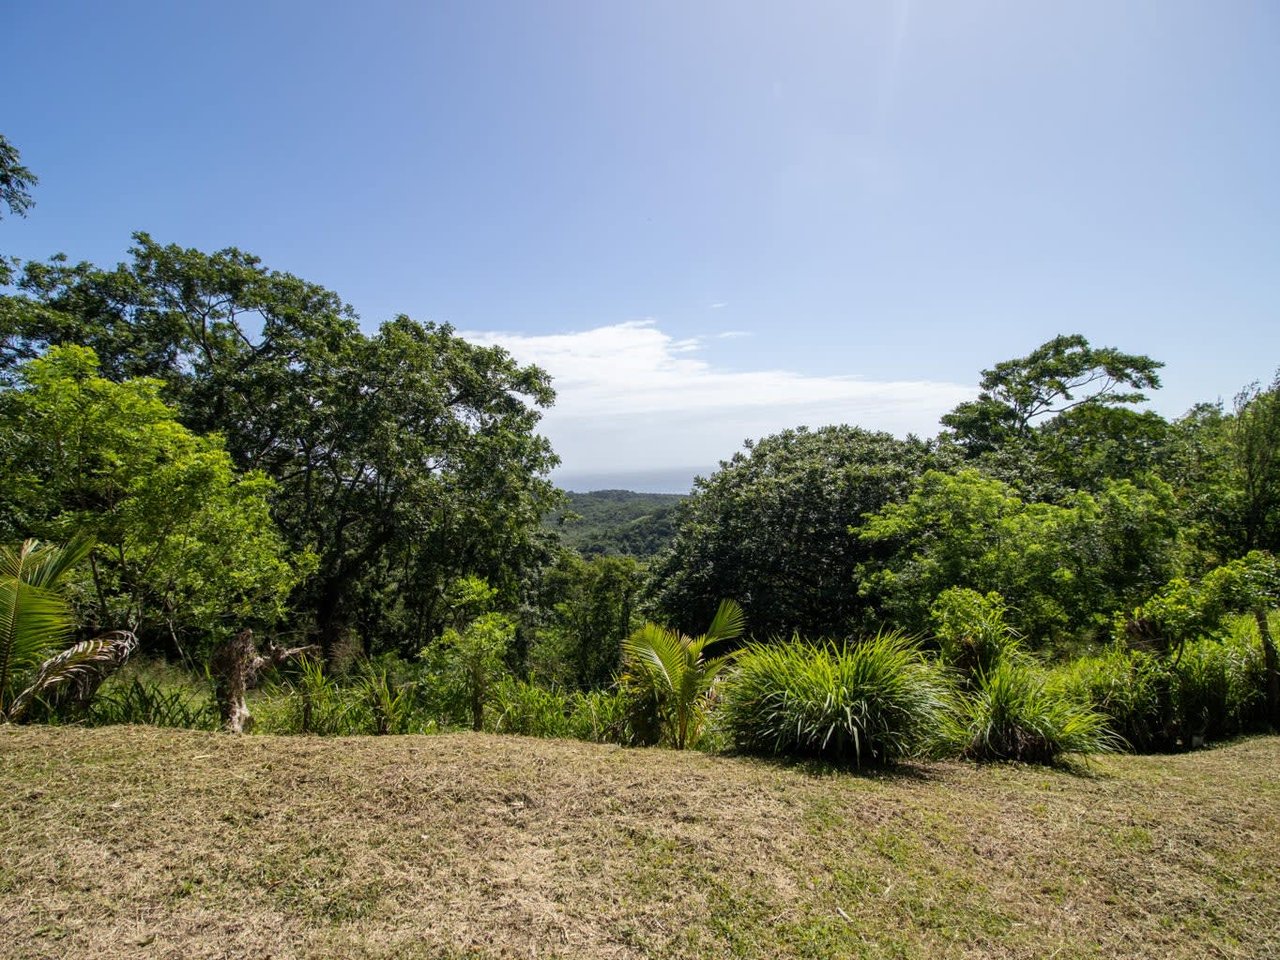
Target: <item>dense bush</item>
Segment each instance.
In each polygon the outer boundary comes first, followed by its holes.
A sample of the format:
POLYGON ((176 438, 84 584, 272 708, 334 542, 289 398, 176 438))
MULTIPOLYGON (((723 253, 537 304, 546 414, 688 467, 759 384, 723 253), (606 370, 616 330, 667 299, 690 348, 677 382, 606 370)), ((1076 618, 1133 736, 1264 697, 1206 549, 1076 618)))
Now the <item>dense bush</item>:
POLYGON ((933 445, 913 437, 901 441, 889 434, 844 425, 785 431, 748 444, 709 477, 697 479, 693 493, 678 509, 678 531, 671 548, 654 560, 650 590, 662 621, 689 633, 710 618, 722 597, 734 597, 742 604, 755 637, 788 636, 795 632, 812 636, 849 636, 870 621, 868 600, 852 587, 858 565, 886 555, 885 548, 850 535, 850 524, 859 525, 864 516, 904 497, 920 472, 950 463, 933 445))
POLYGON ((991 592, 985 595, 971 589, 955 587, 945 590, 936 599, 930 611, 934 631, 940 645, 943 661, 956 669, 967 679, 989 672, 1008 654, 1016 650, 1018 645, 1017 636, 1005 621, 1005 602, 997 592, 991 592))
POLYGON ((981 677, 977 690, 961 699, 950 738, 956 751, 963 757, 982 760, 1012 760, 1039 763, 1054 763, 1064 754, 1089 754, 1120 749, 1122 743, 1107 726, 1107 718, 1091 707, 1047 685, 1046 675, 1030 662, 1017 658, 1006 658, 995 669, 981 677))
POLYGON ((889 763, 930 753, 939 738, 953 691, 946 677, 928 663, 914 642, 902 635, 890 632, 846 647, 831 642, 814 646, 797 638, 788 643, 750 646, 743 652, 724 684, 723 724, 734 747, 751 753, 816 757, 862 766, 889 763))
POLYGON ((1176 743, 1177 735, 1173 707, 1174 683, 1169 661, 1152 653, 1113 646, 1101 654, 1079 658, 1055 669, 1048 680, 1049 691, 1068 699, 1087 704, 1107 718, 1109 728, 1132 749, 1140 752, 1171 749, 1176 743))
POLYGON ((577 739, 599 743, 628 743, 626 728, 626 696, 618 689, 576 693, 571 700, 570 735, 577 739))
POLYGON ((1055 670, 1049 686, 1071 697, 1082 700, 1107 717, 1111 728, 1136 751, 1170 750, 1265 729, 1264 662, 1251 619, 1241 616, 1221 638, 1204 638, 1186 643, 1178 654, 1163 654, 1114 646, 1100 655, 1080 658, 1055 670))

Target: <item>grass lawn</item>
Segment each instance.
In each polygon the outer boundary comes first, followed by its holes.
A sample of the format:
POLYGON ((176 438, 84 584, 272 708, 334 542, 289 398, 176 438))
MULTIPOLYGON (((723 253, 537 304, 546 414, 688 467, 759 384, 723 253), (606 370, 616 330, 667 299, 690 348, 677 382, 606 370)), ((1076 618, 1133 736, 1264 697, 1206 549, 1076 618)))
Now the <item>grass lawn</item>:
POLYGON ((1170 757, 1113 757, 1078 772, 943 762, 872 777, 739 759, 487 735, 336 739, 245 737, 134 727, 90 728, 0 727, 0 957, 751 957, 1280 958, 1280 737, 1256 738, 1217 749, 1170 757))

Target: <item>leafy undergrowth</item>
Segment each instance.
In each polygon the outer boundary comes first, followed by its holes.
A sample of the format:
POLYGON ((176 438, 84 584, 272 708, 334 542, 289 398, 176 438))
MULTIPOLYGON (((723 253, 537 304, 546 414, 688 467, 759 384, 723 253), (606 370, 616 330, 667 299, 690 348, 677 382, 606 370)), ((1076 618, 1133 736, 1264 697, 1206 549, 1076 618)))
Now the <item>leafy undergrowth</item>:
POLYGON ((1168 757, 1110 756, 1081 773, 1002 765, 932 764, 872 777, 741 759, 489 735, 331 739, 250 737, 136 727, 88 728, 0 728, 0 955, 11 957, 922 957, 1280 957, 1280 738, 1257 738, 1210 751, 1168 757))

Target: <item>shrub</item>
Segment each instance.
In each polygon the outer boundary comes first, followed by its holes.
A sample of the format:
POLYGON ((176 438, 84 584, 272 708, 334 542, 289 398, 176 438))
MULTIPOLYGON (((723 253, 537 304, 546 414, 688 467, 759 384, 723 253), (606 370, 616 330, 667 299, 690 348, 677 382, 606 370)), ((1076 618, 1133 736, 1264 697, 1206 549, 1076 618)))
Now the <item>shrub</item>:
MULTIPOLYGON (((1203 639, 1186 644, 1173 669, 1176 677, 1175 696, 1176 717, 1186 745, 1194 745, 1195 739, 1216 740, 1237 736, 1252 729, 1265 729, 1264 665, 1261 650, 1248 638, 1246 629, 1239 629, 1221 640, 1203 639)), ((1242 626, 1248 628, 1248 620, 1242 620, 1242 626)))
POLYGON ((1088 705, 1106 718, 1108 727, 1132 749, 1141 752, 1172 749, 1176 744, 1177 734, 1173 708, 1174 676, 1170 661, 1165 657, 1143 651, 1131 651, 1114 645, 1099 655, 1079 658, 1054 670, 1046 683, 1051 694, 1088 705))
POLYGON ((795 637, 791 642, 747 647, 724 684, 723 725, 733 745, 742 751, 777 756, 817 757, 858 766, 889 763, 929 753, 938 740, 953 691, 944 674, 930 666, 914 642, 899 633, 886 633, 845 648, 831 642, 815 646, 795 637))
POLYGON ((1191 746, 1200 738, 1210 741, 1265 728, 1264 664, 1251 617, 1237 617, 1221 639, 1205 638, 1184 643, 1179 654, 1163 654, 1114 646, 1101 655, 1081 658, 1055 670, 1050 682, 1051 689, 1085 702, 1107 717, 1109 726, 1136 751, 1169 750, 1191 746))
POLYGON ((258 732, 314 734, 324 736, 355 734, 370 728, 367 705, 363 702, 358 689, 345 687, 327 674, 321 661, 308 657, 301 657, 291 675, 267 688, 255 709, 258 713, 255 728, 258 732))
POLYGON ((506 673, 505 659, 515 632, 515 624, 511 617, 500 613, 485 613, 477 617, 461 629, 447 628, 438 643, 424 651, 422 655, 438 675, 439 689, 449 714, 455 718, 460 712, 467 717, 473 730, 482 731, 485 725, 485 708, 494 687, 506 673))
POLYGON ((940 644, 943 659, 969 679, 990 672, 1007 654, 1016 650, 1018 645, 1016 634, 1005 622, 1005 602, 998 592, 990 592, 984 595, 972 589, 953 586, 939 594, 930 610, 931 621, 940 644))
POLYGON ((1089 706, 1046 685, 1046 675, 1032 664, 1018 658, 1007 658, 992 671, 982 676, 975 692, 962 698, 954 723, 953 741, 962 757, 981 760, 1011 760, 1049 764, 1057 762, 1063 754, 1085 754, 1114 751, 1121 742, 1107 726, 1107 718, 1089 706))

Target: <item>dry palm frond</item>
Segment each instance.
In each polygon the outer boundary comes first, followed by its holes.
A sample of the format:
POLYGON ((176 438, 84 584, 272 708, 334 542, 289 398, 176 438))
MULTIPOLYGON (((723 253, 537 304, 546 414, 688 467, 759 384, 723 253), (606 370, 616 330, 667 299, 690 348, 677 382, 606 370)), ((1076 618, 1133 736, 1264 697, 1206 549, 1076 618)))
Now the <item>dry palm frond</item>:
POLYGON ((77 643, 43 663, 29 686, 15 697, 7 712, 7 719, 14 721, 21 720, 29 708, 41 697, 69 685, 73 687, 77 699, 89 699, 106 675, 123 664, 136 647, 137 641, 133 633, 126 631, 115 631, 90 640, 77 643))

